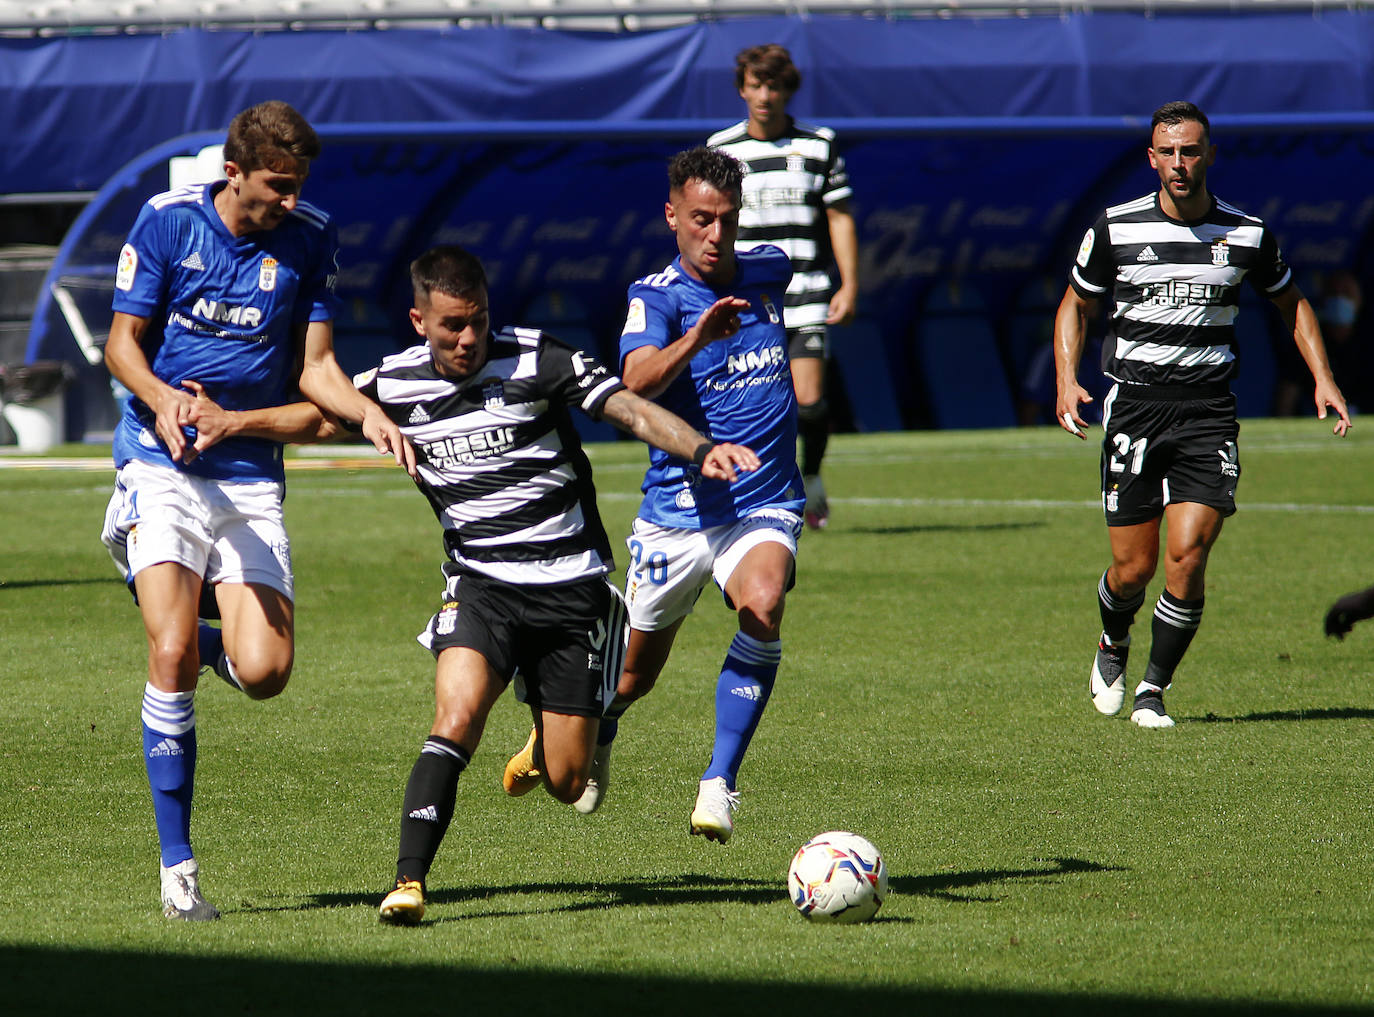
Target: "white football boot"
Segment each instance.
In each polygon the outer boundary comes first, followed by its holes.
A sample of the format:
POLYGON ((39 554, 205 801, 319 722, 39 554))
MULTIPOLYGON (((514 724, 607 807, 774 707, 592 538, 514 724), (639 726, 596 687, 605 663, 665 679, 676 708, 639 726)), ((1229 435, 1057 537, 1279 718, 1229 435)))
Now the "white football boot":
POLYGON ((725 778, 718 777, 700 781, 698 795, 690 820, 690 835, 702 835, 708 840, 723 844, 727 843, 733 832, 733 816, 739 805, 739 793, 728 788, 725 778))
POLYGON ((596 748, 589 776, 584 792, 573 805, 577 812, 584 815, 591 814, 599 808, 607 792, 609 785, 611 751, 614 742, 596 748))
POLYGON ((221 918, 218 910, 203 898, 198 885, 198 863, 193 857, 169 867, 161 866, 161 898, 163 914, 166 918, 193 921, 205 921, 221 918))

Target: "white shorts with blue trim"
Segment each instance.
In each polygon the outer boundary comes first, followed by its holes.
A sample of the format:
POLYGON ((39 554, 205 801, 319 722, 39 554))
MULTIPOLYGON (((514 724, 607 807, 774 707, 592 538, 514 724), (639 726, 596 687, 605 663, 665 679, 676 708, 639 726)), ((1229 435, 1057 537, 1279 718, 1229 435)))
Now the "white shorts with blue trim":
POLYGON ((179 564, 213 583, 262 584, 293 599, 293 571, 282 509, 284 485, 277 482, 240 482, 202 478, 156 464, 133 459, 117 472, 115 491, 108 505, 101 537, 126 582, 147 566, 169 562, 179 564))
POLYGON ((637 517, 626 541, 631 560, 627 570, 625 598, 629 609, 630 627, 644 632, 664 629, 690 614, 705 585, 712 577, 723 592, 735 569, 750 550, 767 542, 782 544, 794 558, 803 523, 801 515, 781 508, 763 508, 736 522, 700 530, 662 527, 637 517))

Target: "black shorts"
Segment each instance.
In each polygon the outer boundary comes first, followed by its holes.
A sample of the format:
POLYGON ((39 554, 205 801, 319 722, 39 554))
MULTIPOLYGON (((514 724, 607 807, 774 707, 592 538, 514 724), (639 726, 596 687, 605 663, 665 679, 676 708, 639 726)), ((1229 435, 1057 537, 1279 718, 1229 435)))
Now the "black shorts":
POLYGON ((810 359, 820 359, 824 360, 829 358, 829 343, 827 327, 821 325, 787 330, 789 345, 788 352, 789 360, 810 359))
POLYGON ((517 697, 535 709, 562 714, 599 717, 614 696, 620 677, 628 631, 625 604, 620 594, 603 576, 551 586, 515 585, 446 565, 447 586, 442 606, 418 639, 436 655, 450 647, 474 648, 506 682, 515 679, 517 697))
POLYGON ((1236 512, 1235 493, 1241 470, 1238 454, 1238 426, 1235 397, 1228 392, 1208 391, 1205 398, 1178 398, 1176 391, 1150 387, 1150 393, 1164 393, 1164 398, 1140 397, 1118 384, 1104 400, 1104 437, 1101 460, 1103 508, 1108 526, 1134 525, 1158 519, 1168 504, 1184 502, 1200 503, 1217 509, 1224 517, 1236 512))

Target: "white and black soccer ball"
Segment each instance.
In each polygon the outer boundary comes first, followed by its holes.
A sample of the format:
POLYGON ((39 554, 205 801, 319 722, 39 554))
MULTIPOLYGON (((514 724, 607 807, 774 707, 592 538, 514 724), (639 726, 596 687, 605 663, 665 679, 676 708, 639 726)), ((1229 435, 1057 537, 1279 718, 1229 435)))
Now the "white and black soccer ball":
POLYGON ((801 914, 812 921, 847 924, 867 921, 875 915, 887 895, 888 874, 883 858, 875 846, 865 838, 847 831, 833 831, 820 834, 807 842, 796 852, 789 868, 788 883, 791 900, 801 914))

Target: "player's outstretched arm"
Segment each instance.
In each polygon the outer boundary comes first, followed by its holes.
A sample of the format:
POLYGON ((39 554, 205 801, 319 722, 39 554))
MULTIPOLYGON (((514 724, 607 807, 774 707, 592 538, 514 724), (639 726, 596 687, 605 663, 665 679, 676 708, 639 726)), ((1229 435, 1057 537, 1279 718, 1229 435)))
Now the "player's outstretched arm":
POLYGON ((742 326, 738 315, 749 307, 749 301, 728 295, 719 299, 700 315, 697 322, 678 339, 662 348, 646 345, 632 350, 624 359, 621 376, 626 385, 637 394, 649 399, 659 396, 682 371, 696 353, 711 343, 734 335, 742 326))
POLYGON ((398 426, 373 402, 354 387, 337 363, 333 350, 331 321, 309 322, 304 331, 304 357, 299 383, 300 392, 322 409, 346 421, 361 425, 362 433, 379 452, 392 454, 398 464, 404 467, 410 476, 416 476, 416 460, 414 449, 402 434, 398 426))
POLYGON ((1082 297, 1070 285, 1066 291, 1056 314, 1053 339, 1056 368, 1057 390, 1056 417, 1060 427, 1081 439, 1085 439, 1087 423, 1080 417, 1079 406, 1093 401, 1092 396, 1077 382, 1077 371, 1085 341, 1088 317, 1095 311, 1096 302, 1082 297))
POLYGON ((238 411, 225 410, 209 396, 199 382, 188 380, 182 383, 194 396, 188 422, 197 432, 196 441, 186 453, 186 461, 190 462, 205 450, 228 437, 257 437, 279 442, 310 443, 328 440, 339 431, 338 421, 311 402, 303 401, 285 405, 238 411))
POLYGON ((697 464, 704 478, 730 482, 735 480, 740 472, 751 472, 761 465, 756 454, 746 447, 728 443, 713 443, 681 418, 660 406, 627 390, 622 390, 610 395, 603 408, 603 417, 644 441, 672 455, 697 464))
POLYGON ((1336 411, 1340 420, 1333 426, 1333 434, 1343 436, 1351 426, 1346 402, 1333 377, 1317 317, 1309 302, 1296 285, 1290 287, 1273 300, 1279 311, 1314 379, 1314 399, 1319 419, 1326 420, 1329 408, 1336 411))

